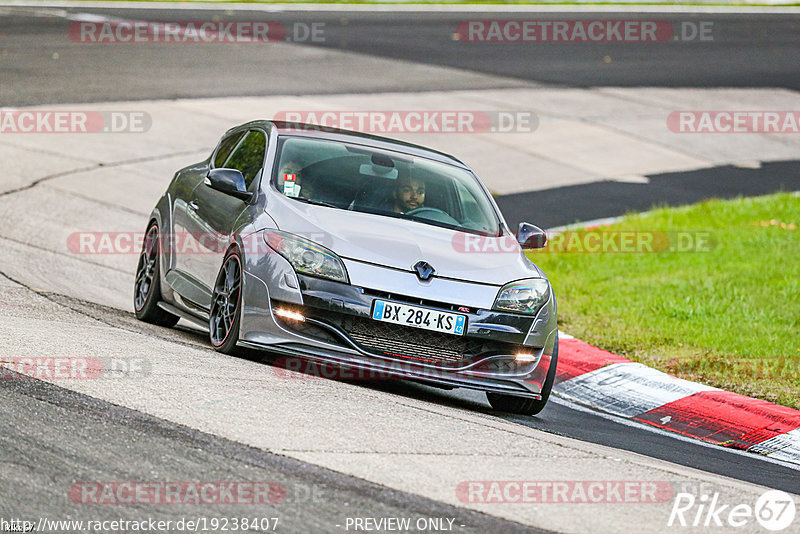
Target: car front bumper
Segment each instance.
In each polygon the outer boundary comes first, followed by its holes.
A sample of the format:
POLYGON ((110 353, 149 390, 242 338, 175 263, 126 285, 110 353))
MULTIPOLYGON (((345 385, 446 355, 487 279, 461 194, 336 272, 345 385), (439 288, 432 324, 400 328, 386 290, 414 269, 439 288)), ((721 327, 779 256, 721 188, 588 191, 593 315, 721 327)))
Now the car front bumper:
POLYGON ((461 387, 538 399, 550 365, 557 333, 555 300, 552 295, 536 316, 525 316, 462 305, 458 302, 434 302, 389 292, 386 288, 367 288, 295 274, 276 254, 252 261, 245 269, 244 301, 240 345, 270 351, 285 356, 284 364, 287 369, 309 369, 296 363, 301 360, 336 365, 348 370, 331 376, 360 379, 398 378, 421 381, 447 387, 461 387), (376 299, 429 307, 467 315, 467 329, 463 337, 374 321, 371 317, 372 306, 376 299), (264 272, 274 273, 266 279, 257 275, 264 272))

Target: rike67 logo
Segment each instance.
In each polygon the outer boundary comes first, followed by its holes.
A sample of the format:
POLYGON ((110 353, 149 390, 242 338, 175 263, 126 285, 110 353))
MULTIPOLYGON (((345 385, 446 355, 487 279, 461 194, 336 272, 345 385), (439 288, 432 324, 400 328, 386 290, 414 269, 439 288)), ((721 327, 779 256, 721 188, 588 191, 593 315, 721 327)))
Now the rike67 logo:
POLYGON ((713 528, 718 527, 726 529, 752 526, 755 522, 768 531, 783 531, 794 522, 796 511, 795 503, 791 494, 778 490, 769 490, 762 494, 754 504, 724 502, 717 491, 712 494, 704 492, 697 498, 693 493, 681 492, 676 495, 668 521, 668 526, 713 528))

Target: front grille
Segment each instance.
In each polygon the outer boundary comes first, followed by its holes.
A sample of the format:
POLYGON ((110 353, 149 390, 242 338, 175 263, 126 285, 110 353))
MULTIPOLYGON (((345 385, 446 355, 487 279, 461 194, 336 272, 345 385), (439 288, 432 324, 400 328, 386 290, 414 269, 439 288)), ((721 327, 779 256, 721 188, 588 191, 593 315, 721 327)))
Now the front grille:
POLYGON ((497 354, 506 354, 513 355, 524 348, 520 345, 430 331, 401 325, 385 323, 367 318, 338 313, 326 313, 324 320, 347 333, 352 341, 365 351, 388 356, 405 358, 427 364, 438 364, 451 365, 466 359, 497 354))
POLYGON ((377 321, 370 321, 371 325, 359 320, 355 322, 353 329, 348 332, 350 338, 363 349, 369 352, 418 360, 424 363, 454 363, 462 359, 465 349, 464 342, 455 336, 447 336, 455 338, 455 342, 443 338, 437 339, 431 339, 428 332, 421 330, 414 332, 404 332, 403 329, 410 330, 414 329, 397 325, 384 324, 377 321))

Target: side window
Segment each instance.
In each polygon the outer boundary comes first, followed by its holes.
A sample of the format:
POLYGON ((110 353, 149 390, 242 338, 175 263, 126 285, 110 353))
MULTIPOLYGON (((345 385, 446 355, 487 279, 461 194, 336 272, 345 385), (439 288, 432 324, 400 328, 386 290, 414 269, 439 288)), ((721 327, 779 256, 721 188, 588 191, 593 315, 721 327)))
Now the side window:
POLYGON ((245 138, 231 155, 225 163, 225 167, 236 169, 242 172, 248 189, 261 169, 263 165, 266 148, 266 137, 263 131, 254 130, 249 132, 245 138))
POLYGON ((213 165, 216 169, 222 167, 224 163, 239 140, 242 136, 244 132, 237 132, 227 137, 226 137, 220 142, 219 147, 214 158, 213 165))

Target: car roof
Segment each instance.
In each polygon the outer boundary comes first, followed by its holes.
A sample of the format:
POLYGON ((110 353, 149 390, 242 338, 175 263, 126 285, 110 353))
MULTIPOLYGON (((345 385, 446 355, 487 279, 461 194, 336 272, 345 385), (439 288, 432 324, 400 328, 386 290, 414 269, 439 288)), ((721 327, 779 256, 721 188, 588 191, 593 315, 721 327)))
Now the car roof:
POLYGON ((418 145, 390 138, 354 131, 311 124, 295 122, 264 120, 255 120, 230 129, 229 131, 247 127, 259 127, 275 132, 279 135, 286 135, 319 138, 364 145, 382 149, 395 151, 426 158, 471 170, 465 163, 451 155, 418 145))

